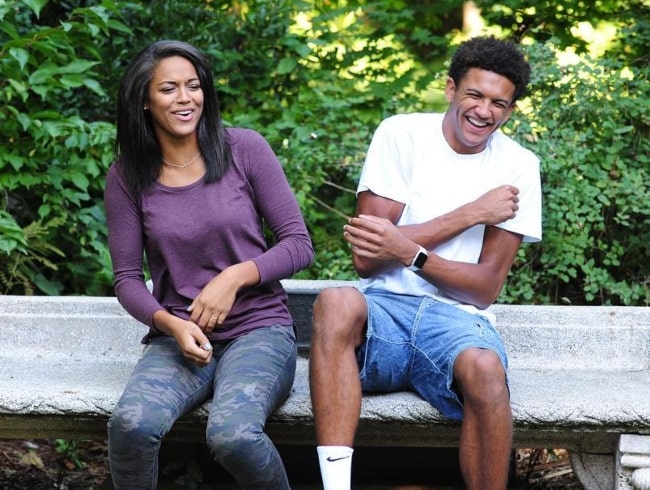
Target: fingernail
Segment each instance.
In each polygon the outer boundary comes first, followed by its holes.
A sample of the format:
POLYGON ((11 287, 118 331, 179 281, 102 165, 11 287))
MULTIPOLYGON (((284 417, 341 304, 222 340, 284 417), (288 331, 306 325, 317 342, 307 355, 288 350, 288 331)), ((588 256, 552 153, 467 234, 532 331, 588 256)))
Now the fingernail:
POLYGON ((210 351, 212 350, 212 346, 210 342, 207 342, 200 347, 206 351, 210 351))

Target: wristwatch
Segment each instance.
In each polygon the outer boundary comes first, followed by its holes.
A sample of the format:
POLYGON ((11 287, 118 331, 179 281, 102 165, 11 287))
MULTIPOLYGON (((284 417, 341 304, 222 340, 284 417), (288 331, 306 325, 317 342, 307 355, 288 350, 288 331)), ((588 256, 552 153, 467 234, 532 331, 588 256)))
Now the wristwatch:
POLYGON ((424 247, 420 246, 418 251, 415 256, 410 266, 407 267, 408 270, 415 272, 421 270, 428 258, 428 252, 424 247))

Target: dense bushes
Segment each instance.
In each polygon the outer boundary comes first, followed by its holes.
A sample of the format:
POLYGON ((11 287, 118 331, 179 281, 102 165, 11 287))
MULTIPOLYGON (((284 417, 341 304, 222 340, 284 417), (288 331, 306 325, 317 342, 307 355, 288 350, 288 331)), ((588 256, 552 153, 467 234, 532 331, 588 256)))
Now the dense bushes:
POLYGON ((514 277, 507 293, 513 299, 520 297, 572 304, 645 304, 649 303, 650 228, 648 224, 650 217, 650 142, 648 138, 650 105, 646 76, 635 68, 625 68, 613 60, 583 58, 576 64, 558 65, 552 39, 543 45, 536 45, 529 50, 535 67, 534 90, 527 104, 529 113, 513 122, 510 129, 542 158, 544 198, 544 239, 541 245, 520 255, 519 269, 528 279, 518 281, 514 277))
POLYGON ((111 19, 111 13, 106 8, 96 7, 78 9, 66 14, 63 23, 57 18, 52 25, 35 23, 36 15, 47 13, 41 9, 44 2, 32 1, 0 5, 0 25, 2 44, 0 55, 0 93, 4 102, 0 108, 0 132, 4 141, 0 148, 0 284, 3 292, 56 294, 77 292, 89 294, 105 292, 110 280, 101 198, 104 174, 110 161, 114 127, 111 122, 93 119, 95 105, 107 104, 111 98, 102 87, 98 67, 103 63, 100 39, 106 41, 110 32, 122 26, 111 19))
MULTIPOLYGON (((0 146, 0 283, 4 293, 69 294, 113 294, 101 198, 104 176, 113 154, 115 88, 123 67, 133 54, 151 40, 164 37, 187 40, 200 47, 213 61, 224 116, 228 124, 252 127, 267 137, 279 156, 299 200, 317 250, 316 263, 299 277, 354 278, 341 230, 346 217, 354 212, 354 188, 370 137, 380 119, 394 112, 441 109, 439 88, 448 52, 453 48, 461 2, 350 1, 346 2, 259 0, 236 2, 104 2, 31 0, 0 7, 0 94, 8 103, 0 107, 0 132, 7 143, 0 146)), ((531 94, 506 130, 540 156, 543 162, 545 242, 522 248, 501 301, 511 302, 647 304, 650 300, 648 260, 650 183, 648 177, 648 60, 642 58, 638 49, 650 36, 641 23, 625 22, 632 42, 615 44, 610 57, 581 57, 577 64, 558 64, 557 55, 569 40, 534 33, 525 42, 535 74, 531 94)))

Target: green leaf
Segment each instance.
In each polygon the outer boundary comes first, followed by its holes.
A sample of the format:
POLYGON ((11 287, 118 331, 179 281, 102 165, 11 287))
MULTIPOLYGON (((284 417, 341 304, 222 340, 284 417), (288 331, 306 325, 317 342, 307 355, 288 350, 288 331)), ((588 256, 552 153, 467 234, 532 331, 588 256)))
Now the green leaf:
POLYGON ((29 79, 29 83, 33 85, 40 85, 52 80, 52 79, 58 72, 58 67, 52 63, 48 62, 43 64, 40 68, 36 70, 30 75, 29 79))
MULTIPOLYGON (((0 31, 4 31, 11 39, 15 39, 19 37, 19 34, 14 25, 8 22, 0 21, 0 31)), ((0 18, 3 19, 6 11, 0 8, 0 18)), ((9 42, 5 43, 5 47, 9 47, 9 42)))
POLYGON ((37 273, 32 279, 35 285, 43 292, 48 295, 52 296, 56 296, 61 294, 62 286, 59 282, 50 280, 40 273, 37 273))
POLYGON ((23 166, 25 162, 25 158, 21 156, 14 153, 10 153, 3 156, 3 159, 9 163, 15 171, 19 171, 23 166))
POLYGON ((90 89, 92 91, 96 94, 101 96, 105 96, 106 94, 100 84, 97 80, 88 78, 84 78, 83 81, 83 85, 90 89))
POLYGON ((9 48, 9 55, 16 60, 19 64, 22 71, 25 67, 29 59, 29 54, 27 50, 20 48, 9 48))
POLYGON ((14 88, 18 96, 24 101, 26 101, 28 96, 28 90, 26 85, 21 82, 18 81, 13 79, 9 79, 8 81, 10 85, 14 88))
POLYGON ((23 0, 23 3, 30 7, 36 15, 38 17, 40 17, 40 13, 43 7, 47 4, 48 0, 23 0))
POLYGON ((78 173, 77 174, 73 174, 71 177, 72 182, 81 190, 85 191, 87 190, 89 185, 89 181, 86 177, 85 175, 78 173))
POLYGON ((64 87, 73 88, 79 87, 83 85, 83 80, 81 75, 74 73, 68 73, 70 74, 65 74, 61 76, 59 80, 64 87))
POLYGON ((286 74, 294 71, 297 66, 297 61, 293 58, 283 58, 278 65, 277 70, 277 74, 286 74))
POLYGON ((40 218, 42 219, 50 216, 52 210, 51 206, 47 204, 44 204, 39 207, 38 212, 40 218))
POLYGON ((22 230, 11 215, 5 211, 0 211, 0 250, 6 253, 9 253, 15 250, 22 252, 26 251, 27 241, 22 230))
POLYGON ((92 69, 92 68, 100 63, 96 61, 82 60, 75 60, 70 63, 58 69, 58 73, 75 73, 77 74, 86 73, 92 69))

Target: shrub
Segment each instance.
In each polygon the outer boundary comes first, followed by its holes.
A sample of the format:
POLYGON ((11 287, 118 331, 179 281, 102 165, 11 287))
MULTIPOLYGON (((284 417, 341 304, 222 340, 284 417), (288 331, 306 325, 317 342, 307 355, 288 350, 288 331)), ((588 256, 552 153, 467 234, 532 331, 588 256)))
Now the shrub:
POLYGON ((9 144, 0 146, 0 204, 3 233, 0 260, 0 270, 6 271, 0 278, 4 292, 27 293, 35 291, 50 294, 105 292, 111 283, 107 274, 106 233, 101 203, 104 176, 111 157, 114 126, 110 123, 85 119, 85 108, 108 100, 97 74, 97 66, 103 62, 102 53, 98 48, 111 30, 127 28, 112 17, 117 13, 113 4, 73 9, 65 19, 49 18, 51 11, 42 9, 48 2, 34 0, 0 6, 0 32, 3 38, 0 53, 0 95, 5 102, 0 107, 0 132, 9 144))
POLYGON ((536 43, 529 47, 533 75, 531 97, 524 103, 524 114, 515 117, 510 126, 511 132, 542 159, 544 207, 544 239, 541 246, 525 247, 520 253, 503 300, 512 301, 522 298, 552 303, 641 305, 650 303, 650 249, 646 246, 649 241, 650 195, 650 144, 648 140, 650 104, 647 68, 628 67, 621 59, 595 58, 585 55, 568 64, 557 63, 557 44, 552 39, 544 44, 536 43))

